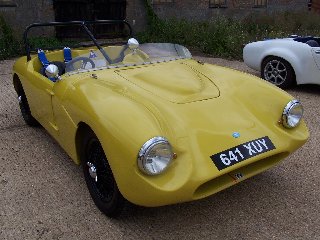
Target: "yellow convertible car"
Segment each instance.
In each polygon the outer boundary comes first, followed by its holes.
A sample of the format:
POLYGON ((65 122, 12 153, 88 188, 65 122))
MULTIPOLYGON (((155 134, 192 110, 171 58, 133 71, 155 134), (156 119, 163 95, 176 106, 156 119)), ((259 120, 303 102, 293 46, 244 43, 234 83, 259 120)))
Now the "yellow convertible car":
POLYGON ((82 165, 87 186, 94 202, 101 211, 111 217, 118 216, 126 200, 141 206, 153 207, 201 199, 227 188, 268 169, 276 164, 305 143, 309 135, 305 122, 302 120, 303 108, 300 102, 282 90, 253 76, 223 67, 207 64, 193 59, 188 49, 180 45, 165 43, 140 43, 132 37, 125 44, 105 46, 94 35, 91 30, 95 24, 122 24, 132 31, 127 21, 119 21, 101 20, 92 22, 56 22, 30 25, 26 30, 24 37, 27 55, 18 59, 13 68, 13 83, 18 96, 22 117, 29 126, 42 125, 71 157, 76 164, 82 165), (45 26, 76 26, 84 30, 94 44, 78 48, 65 48, 49 51, 38 50, 33 53, 28 40, 29 29, 45 26))

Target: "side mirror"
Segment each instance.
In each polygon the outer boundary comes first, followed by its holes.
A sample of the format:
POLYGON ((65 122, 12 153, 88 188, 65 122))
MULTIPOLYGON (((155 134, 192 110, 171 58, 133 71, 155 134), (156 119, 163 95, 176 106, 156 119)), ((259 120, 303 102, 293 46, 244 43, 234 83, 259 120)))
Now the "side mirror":
POLYGON ((45 69, 45 73, 47 77, 51 80, 55 81, 60 79, 59 72, 59 70, 57 66, 53 64, 49 64, 45 69))
POLYGON ((135 53, 135 51, 139 46, 139 42, 134 38, 130 38, 128 41, 128 45, 129 49, 133 50, 135 53))

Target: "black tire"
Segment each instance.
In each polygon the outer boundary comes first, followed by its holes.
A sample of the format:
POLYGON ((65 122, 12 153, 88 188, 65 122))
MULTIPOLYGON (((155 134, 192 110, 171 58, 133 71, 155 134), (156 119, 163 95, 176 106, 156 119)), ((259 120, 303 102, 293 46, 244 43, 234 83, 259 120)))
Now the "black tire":
POLYGON ((21 85, 21 83, 18 89, 18 97, 19 105, 21 113, 22 116, 27 125, 34 127, 38 126, 40 125, 38 121, 32 116, 28 102, 24 91, 21 85))
POLYGON ((124 206, 125 199, 120 192, 118 188, 111 169, 105 154, 101 145, 95 134, 90 130, 85 136, 83 140, 82 151, 81 156, 82 166, 86 183, 91 196, 94 202, 101 212, 108 216, 113 218, 118 216, 121 212, 124 206), (95 179, 94 172, 96 172, 96 177, 95 179), (92 167, 89 166, 91 163, 92 167))
POLYGON ((286 89, 292 86, 295 82, 295 74, 293 69, 291 65, 285 60, 281 58, 273 56, 271 56, 264 59, 261 66, 261 78, 262 78, 271 83, 283 89, 286 89))

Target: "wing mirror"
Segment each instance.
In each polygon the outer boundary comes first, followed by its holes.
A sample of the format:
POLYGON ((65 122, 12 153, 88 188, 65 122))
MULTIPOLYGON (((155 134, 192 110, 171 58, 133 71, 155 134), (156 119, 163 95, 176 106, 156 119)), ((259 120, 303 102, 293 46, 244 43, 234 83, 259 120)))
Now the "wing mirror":
POLYGON ((51 80, 55 82, 55 81, 60 80, 59 71, 58 67, 57 66, 53 64, 49 64, 45 69, 45 73, 47 77, 51 80))
POLYGON ((135 38, 131 38, 127 41, 129 42, 127 43, 130 50, 132 50, 135 54, 135 52, 138 48, 139 47, 139 43, 135 38))

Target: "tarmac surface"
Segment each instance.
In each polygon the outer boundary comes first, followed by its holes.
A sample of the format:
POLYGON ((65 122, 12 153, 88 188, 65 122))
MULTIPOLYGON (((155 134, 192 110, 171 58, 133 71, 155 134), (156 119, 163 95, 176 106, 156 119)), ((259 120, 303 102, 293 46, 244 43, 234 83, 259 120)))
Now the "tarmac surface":
MULTIPOLYGON (((81 168, 73 163, 67 155, 43 128, 32 128, 27 126, 20 115, 17 99, 12 84, 11 72, 13 60, 0 61, 0 239, 106 239, 269 239, 292 239, 315 240, 320 239, 320 104, 320 86, 313 85, 296 87, 288 92, 303 102, 305 110, 305 120, 310 130, 311 137, 305 145, 274 168, 203 200, 156 208, 146 208, 129 205, 119 219, 109 219, 96 208, 88 193, 82 174, 81 168)), ((248 69, 242 62, 202 57, 204 61, 226 66, 258 75, 258 73, 248 69)))

